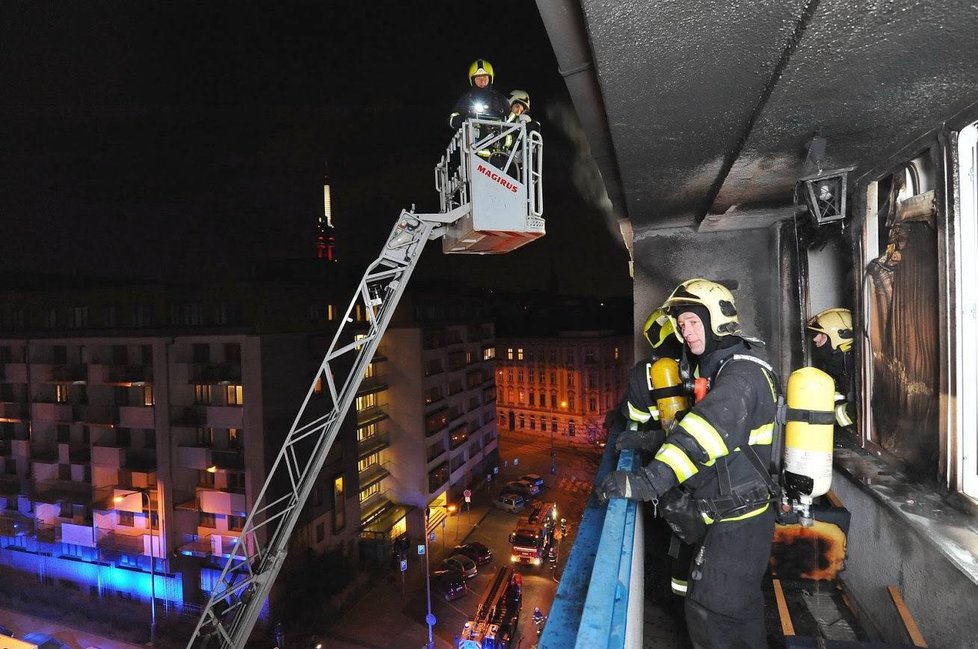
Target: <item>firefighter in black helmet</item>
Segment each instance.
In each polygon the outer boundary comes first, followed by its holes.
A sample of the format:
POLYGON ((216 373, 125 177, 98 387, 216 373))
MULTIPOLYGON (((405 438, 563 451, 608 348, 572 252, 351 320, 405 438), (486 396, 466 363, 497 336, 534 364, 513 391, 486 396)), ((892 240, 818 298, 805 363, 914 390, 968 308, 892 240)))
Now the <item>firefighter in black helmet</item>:
POLYGON ((470 86, 469 90, 459 98, 449 119, 449 126, 456 131, 467 118, 479 118, 502 121, 509 112, 509 104, 504 96, 493 86, 494 76, 494 69, 490 62, 484 59, 476 59, 469 67, 468 75, 470 86))
POLYGON ((807 327, 813 335, 812 359, 815 366, 829 374, 834 381, 836 386, 835 403, 836 424, 841 428, 850 428, 854 425, 855 411, 853 379, 853 360, 852 356, 853 336, 852 313, 846 308, 832 308, 823 311, 808 320, 807 327))
POLYGON ((762 583, 770 555, 775 517, 766 471, 771 451, 777 405, 777 379, 771 367, 758 356, 753 343, 742 334, 733 297, 724 286, 702 278, 681 283, 664 303, 696 365, 698 376, 710 379, 709 390, 672 429, 652 461, 637 472, 613 471, 606 476, 597 490, 602 498, 621 497, 643 501, 656 501, 679 483, 689 496, 661 506, 670 525, 688 541, 696 544, 686 603, 687 627, 694 649, 766 648, 762 583))

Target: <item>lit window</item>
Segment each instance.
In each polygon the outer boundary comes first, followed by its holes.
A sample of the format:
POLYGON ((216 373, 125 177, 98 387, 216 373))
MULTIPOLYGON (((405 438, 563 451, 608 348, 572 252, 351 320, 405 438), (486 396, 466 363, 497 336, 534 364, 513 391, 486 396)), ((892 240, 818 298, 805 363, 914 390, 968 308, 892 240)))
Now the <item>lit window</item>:
POLYGON ((517 360, 523 360, 524 358, 524 352, 523 348, 518 348, 517 351, 517 360))
POLYGON ((243 386, 239 385, 226 385, 226 391, 227 405, 243 405, 243 386))
POLYGON ((143 406, 154 406, 154 400, 153 389, 151 385, 143 386, 143 406))
POLYGON ((514 358, 513 348, 507 348, 507 360, 513 360, 514 358))
POLYGON ((69 393, 69 384, 58 384, 55 386, 56 392, 55 398, 57 403, 65 403, 68 401, 69 393))
POLYGON ((195 392, 195 404, 202 405, 210 405, 212 394, 210 385, 202 384, 195 384, 194 388, 195 392))

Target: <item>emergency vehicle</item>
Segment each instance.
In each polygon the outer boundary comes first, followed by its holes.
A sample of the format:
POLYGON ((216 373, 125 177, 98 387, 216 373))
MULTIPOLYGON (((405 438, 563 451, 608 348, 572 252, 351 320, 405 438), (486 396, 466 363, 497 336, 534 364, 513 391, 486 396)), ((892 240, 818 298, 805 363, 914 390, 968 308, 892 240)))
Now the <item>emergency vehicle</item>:
POLYGON ((466 622, 455 643, 456 649, 508 649, 516 634, 522 601, 522 577, 510 566, 500 566, 487 588, 473 618, 466 622))
POLYGON ((512 546, 511 562, 516 563, 527 563, 534 566, 541 566, 554 542, 554 530, 558 516, 556 503, 534 502, 529 508, 526 514, 520 518, 514 530, 509 539, 512 546))

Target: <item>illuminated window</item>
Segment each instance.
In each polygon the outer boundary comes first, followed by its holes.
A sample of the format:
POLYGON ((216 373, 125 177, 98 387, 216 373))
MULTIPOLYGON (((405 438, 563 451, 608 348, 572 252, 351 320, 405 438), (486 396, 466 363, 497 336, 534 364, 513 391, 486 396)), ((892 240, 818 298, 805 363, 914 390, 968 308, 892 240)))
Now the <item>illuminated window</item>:
POLYGON ((153 389, 151 385, 143 386, 143 397, 142 401, 144 406, 154 406, 154 400, 153 389))
POLYGON ((517 360, 523 360, 524 358, 524 352, 523 348, 517 348, 517 360))
POLYGON ((358 428, 357 433, 358 441, 363 441, 371 438, 378 434, 379 428, 377 422, 358 428))
POLYGON ((194 403, 200 405, 208 405, 211 403, 212 395, 212 389, 210 385, 202 384, 194 384, 194 403))
POLYGON ((333 532, 336 533, 344 528, 345 524, 345 503, 344 498, 345 490, 344 477, 341 475, 334 478, 333 485, 333 532))
POLYGON ((507 360, 513 360, 514 358, 513 348, 507 348, 507 360))
POLYGON ((321 394, 323 391, 323 379, 322 375, 318 375, 314 387, 314 394, 321 394))
POLYGON ((364 373, 364 378, 368 379, 376 376, 376 369, 375 364, 371 362, 367 367, 364 373))
POLYGON ((226 385, 226 393, 227 405, 243 405, 243 386, 239 385, 226 385))
POLYGON ((69 384, 57 384, 55 387, 56 392, 55 399, 57 403, 67 403, 69 396, 69 384))
POLYGON ((363 395, 356 398, 356 409, 361 412, 377 406, 377 393, 371 393, 369 394, 363 395))
POLYGON ((614 349, 613 354, 614 360, 619 360, 620 358, 620 351, 619 347, 615 346, 614 349))
POLYGON ((228 515, 227 519, 228 527, 228 531, 242 531, 246 520, 246 518, 241 516, 228 515))
POLYGON ((380 456, 379 452, 375 452, 368 455, 362 459, 358 461, 358 471, 362 472, 374 465, 379 465, 380 461, 380 456))
POLYGON ((118 525, 126 527, 134 527, 134 513, 127 511, 118 511, 118 525))
POLYGON ((228 448, 232 449, 236 449, 240 448, 241 440, 241 430, 237 428, 228 428, 228 448))
POLYGON ((200 527, 214 529, 212 528, 216 528, 216 515, 212 513, 200 512, 198 526, 200 527))
POLYGON ((327 315, 327 321, 334 321, 336 316, 336 312, 335 305, 331 304, 328 304, 326 309, 327 315))
POLYGON ((380 493, 380 487, 379 483, 376 483, 360 491, 359 496, 359 501, 362 503, 368 499, 372 496, 380 493))

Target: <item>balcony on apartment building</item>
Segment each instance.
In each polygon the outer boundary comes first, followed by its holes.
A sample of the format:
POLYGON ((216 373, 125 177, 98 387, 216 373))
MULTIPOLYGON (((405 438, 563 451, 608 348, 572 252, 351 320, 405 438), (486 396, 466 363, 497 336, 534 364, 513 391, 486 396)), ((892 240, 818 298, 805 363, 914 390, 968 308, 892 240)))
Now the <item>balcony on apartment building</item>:
POLYGON ((359 480, 359 487, 362 491, 378 483, 390 475, 388 468, 386 463, 376 463, 370 465, 359 472, 358 476, 359 480))
POLYGON ((35 533, 35 519, 31 516, 20 512, 16 510, 6 509, 0 511, 0 536, 9 538, 22 537, 33 537, 35 533))
POLYGON ((7 420, 22 420, 26 418, 28 411, 26 403, 14 402, 0 402, 0 419, 7 420))
POLYGON ((153 367, 145 365, 93 363, 88 367, 88 383, 95 385, 100 384, 126 387, 150 384, 153 378, 153 367))
POLYGON ((150 406, 140 405, 138 406, 120 406, 118 409, 118 425, 123 428, 156 429, 155 418, 155 406, 150 406))
POLYGON ((5 362, 0 365, 0 380, 10 383, 15 383, 26 384, 28 381, 28 364, 21 362, 5 362))
POLYGON ((32 408, 32 416, 33 420, 37 421, 61 423, 72 423, 80 420, 80 411, 79 407, 72 403, 49 401, 36 401, 31 404, 32 408))
POLYGON ((386 434, 380 433, 359 440, 358 445, 358 460, 373 453, 378 452, 390 446, 390 436, 386 434))
POLYGON ((96 426, 109 427, 119 425, 119 410, 116 406, 100 404, 86 404, 77 407, 78 420, 87 424, 96 426))
POLYGON ((384 406, 376 406, 357 411, 357 426, 361 427, 387 419, 389 415, 388 415, 384 406))
POLYGON ((111 560, 123 555, 149 557, 151 552, 155 559, 161 559, 165 556, 160 543, 160 531, 154 528, 153 533, 144 528, 128 528, 121 526, 111 528, 95 527, 95 544, 103 558, 111 560))
POLYGON ((40 374, 39 378, 42 382, 53 383, 71 383, 80 384, 87 383, 88 377, 88 369, 86 365, 76 364, 51 364, 46 366, 47 371, 40 374))
POLYGON ((429 494, 433 494, 446 485, 450 476, 450 471, 449 466, 446 462, 442 464, 428 473, 428 488, 429 494))
POLYGON ((232 552, 238 536, 231 533, 220 534, 215 532, 210 534, 185 534, 176 551, 180 555, 204 559, 211 557, 229 558, 232 552))
POLYGON ((212 385, 221 384, 241 384, 242 371, 240 363, 191 363, 189 375, 189 383, 196 384, 208 384, 212 385))
POLYGON ((386 515, 395 505, 390 499, 390 494, 388 490, 384 490, 373 494, 360 502, 361 520, 361 525, 364 527, 373 523, 381 517, 386 515))
POLYGON ((357 390, 356 395, 359 397, 384 391, 389 387, 387 381, 382 377, 378 377, 374 376, 363 380, 357 390))
POLYGON ((197 486, 197 499, 200 511, 215 514, 225 515, 244 516, 248 512, 246 494, 208 486, 197 486))

